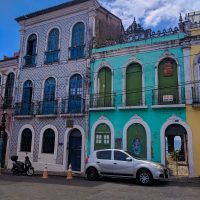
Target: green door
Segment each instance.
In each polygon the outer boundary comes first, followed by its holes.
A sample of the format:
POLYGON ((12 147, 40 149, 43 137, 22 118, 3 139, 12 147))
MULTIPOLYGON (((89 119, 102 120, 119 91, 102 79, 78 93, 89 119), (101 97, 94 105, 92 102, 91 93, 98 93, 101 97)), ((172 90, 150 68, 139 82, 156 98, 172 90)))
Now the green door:
POLYGON ((130 65, 129 65, 126 72, 126 106, 137 106, 142 105, 142 68, 139 64, 135 63, 134 63, 130 65))
POLYGON ((169 59, 165 59, 159 64, 158 71, 158 104, 178 104, 179 102, 179 96, 178 83, 177 66, 176 62, 172 59, 168 58, 169 59))
POLYGON ((104 67, 99 71, 98 78, 99 91, 98 92, 98 107, 109 107, 111 106, 112 98, 111 100, 112 84, 112 73, 110 69, 106 67, 104 67))
POLYGON ((132 152, 134 156, 138 158, 147 159, 147 145, 146 132, 144 127, 140 124, 137 124, 137 123, 130 126, 127 131, 127 151, 132 152))
POLYGON ((110 149, 111 147, 111 135, 110 128, 105 124, 101 124, 99 125, 98 125, 95 131, 94 146, 94 150, 106 149, 110 149))

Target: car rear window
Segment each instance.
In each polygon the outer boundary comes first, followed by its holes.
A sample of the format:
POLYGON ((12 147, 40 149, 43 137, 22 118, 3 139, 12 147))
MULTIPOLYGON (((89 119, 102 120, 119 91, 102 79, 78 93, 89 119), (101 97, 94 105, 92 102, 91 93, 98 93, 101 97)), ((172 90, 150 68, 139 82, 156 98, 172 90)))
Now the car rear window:
POLYGON ((97 159, 110 160, 111 160, 111 151, 109 150, 105 150, 107 151, 100 151, 96 153, 97 159))

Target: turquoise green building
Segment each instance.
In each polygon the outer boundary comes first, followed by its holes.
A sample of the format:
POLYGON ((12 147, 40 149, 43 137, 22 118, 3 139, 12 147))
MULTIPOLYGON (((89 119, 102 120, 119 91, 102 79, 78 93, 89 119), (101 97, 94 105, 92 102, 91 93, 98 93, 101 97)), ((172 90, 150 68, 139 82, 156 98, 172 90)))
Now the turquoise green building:
POLYGON ((174 150, 174 140, 175 136, 180 136, 182 143, 185 141, 185 157, 187 157, 188 169, 191 176, 193 172, 192 169, 193 164, 191 160, 192 152, 190 152, 190 145, 186 144, 187 139, 190 129, 186 122, 185 89, 184 70, 184 46, 181 42, 185 35, 176 28, 174 30, 170 29, 166 31, 154 33, 149 30, 145 30, 134 21, 132 25, 128 28, 123 37, 121 42, 99 48, 93 49, 91 68, 91 86, 92 94, 90 98, 89 132, 88 145, 88 155, 95 150, 109 148, 117 148, 126 150, 132 152, 135 157, 151 160, 165 164, 167 163, 167 156, 166 151, 174 150))

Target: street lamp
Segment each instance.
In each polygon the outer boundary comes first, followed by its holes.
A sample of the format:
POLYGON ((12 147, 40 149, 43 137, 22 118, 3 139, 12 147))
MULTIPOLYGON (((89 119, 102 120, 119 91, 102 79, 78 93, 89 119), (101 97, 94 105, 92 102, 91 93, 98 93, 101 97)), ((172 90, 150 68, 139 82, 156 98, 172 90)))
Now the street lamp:
POLYGON ((3 146, 3 140, 5 132, 5 128, 6 118, 6 112, 4 111, 2 115, 1 123, 0 128, 0 169, 1 167, 2 162, 3 154, 2 156, 3 146))

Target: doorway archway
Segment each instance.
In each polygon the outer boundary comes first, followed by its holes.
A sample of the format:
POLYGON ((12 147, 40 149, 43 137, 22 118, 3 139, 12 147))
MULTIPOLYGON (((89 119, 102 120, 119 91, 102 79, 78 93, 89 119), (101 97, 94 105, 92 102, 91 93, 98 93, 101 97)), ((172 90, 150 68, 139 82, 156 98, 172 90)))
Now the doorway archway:
POLYGON ((6 132, 3 134, 3 142, 1 156, 1 167, 0 165, 1 168, 5 168, 6 153, 7 147, 8 136, 6 132))
POLYGON ((185 122, 180 118, 175 115, 172 115, 163 125, 160 132, 161 157, 161 163, 164 165, 166 165, 166 138, 165 136, 166 130, 169 126, 174 124, 182 126, 185 130, 187 135, 186 139, 187 151, 188 169, 188 175, 191 177, 195 176, 194 175, 194 166, 193 153, 192 136, 192 131, 188 124, 185 122))
POLYGON ((177 176, 188 176, 189 174, 188 156, 187 137, 187 132, 184 127, 178 124, 172 124, 168 126, 165 132, 166 143, 165 148, 165 154, 166 164, 170 171, 170 175, 177 176))
POLYGON ((71 163, 72 169, 74 171, 81 171, 81 163, 82 157, 81 159, 82 153, 82 136, 81 132, 77 129, 73 129, 75 130, 72 130, 69 136, 68 155, 68 167, 71 163))

